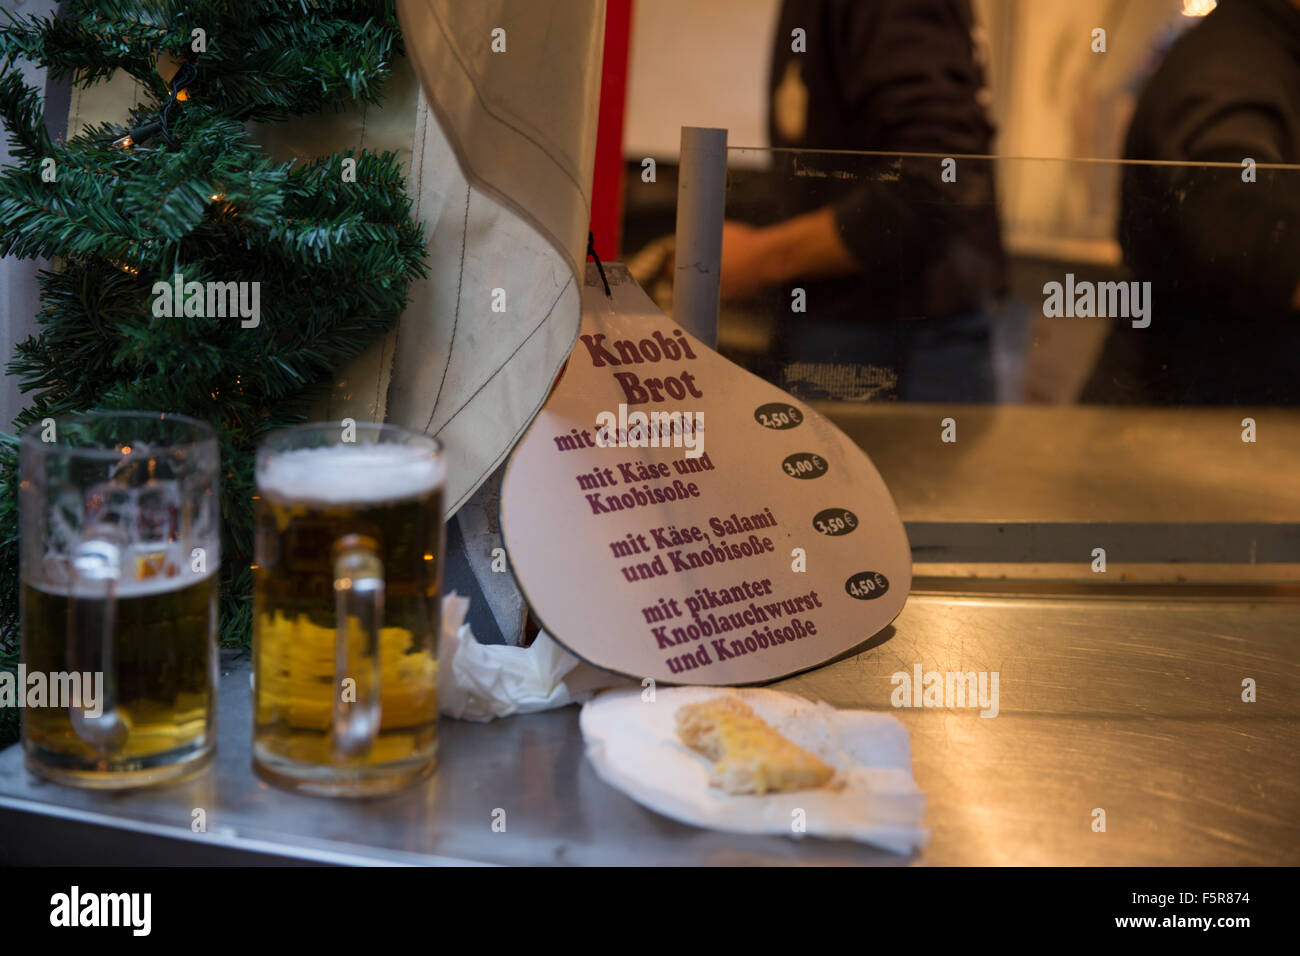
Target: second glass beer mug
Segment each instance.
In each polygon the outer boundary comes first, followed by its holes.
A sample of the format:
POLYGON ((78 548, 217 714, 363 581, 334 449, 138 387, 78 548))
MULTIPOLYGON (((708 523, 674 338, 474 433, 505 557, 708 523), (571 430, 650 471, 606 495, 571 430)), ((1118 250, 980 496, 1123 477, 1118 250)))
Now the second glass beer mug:
POLYGON ((60 782, 95 788, 120 788, 182 779, 208 764, 215 748, 216 642, 219 555, 218 444, 212 428, 199 421, 171 413, 105 412, 70 416, 33 425, 23 433, 20 461, 22 663, 28 687, 43 686, 45 699, 30 703, 23 716, 22 743, 30 771, 60 782))
POLYGON ((436 764, 438 703, 436 689, 443 537, 444 456, 438 440, 394 425, 310 424, 272 434, 258 451, 254 620, 254 769, 267 781, 305 792, 336 796, 364 796, 391 792, 431 772, 436 764))

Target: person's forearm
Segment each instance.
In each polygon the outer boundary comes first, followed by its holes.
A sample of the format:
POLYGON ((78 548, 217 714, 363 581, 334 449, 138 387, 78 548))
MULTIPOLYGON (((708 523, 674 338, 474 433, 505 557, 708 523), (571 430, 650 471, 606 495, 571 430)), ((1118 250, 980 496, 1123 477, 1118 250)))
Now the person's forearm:
POLYGON ((841 239, 832 207, 826 207, 761 229, 762 253, 759 267, 765 284, 780 284, 798 277, 821 277, 851 274, 861 271, 861 266, 841 239))

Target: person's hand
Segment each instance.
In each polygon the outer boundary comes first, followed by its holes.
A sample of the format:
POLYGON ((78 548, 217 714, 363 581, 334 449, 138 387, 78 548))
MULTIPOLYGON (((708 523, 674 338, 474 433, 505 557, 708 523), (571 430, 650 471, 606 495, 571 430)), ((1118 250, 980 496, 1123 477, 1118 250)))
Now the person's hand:
POLYGON ((826 207, 766 227, 758 228, 736 221, 726 221, 723 227, 720 284, 720 295, 723 300, 738 301, 752 298, 764 288, 779 285, 800 277, 842 276, 860 273, 863 269, 840 237, 833 207, 826 207))
POLYGON ((768 244, 763 230, 738 221, 726 221, 723 226, 720 277, 720 296, 725 301, 744 301, 752 298, 770 283, 767 273, 768 244))

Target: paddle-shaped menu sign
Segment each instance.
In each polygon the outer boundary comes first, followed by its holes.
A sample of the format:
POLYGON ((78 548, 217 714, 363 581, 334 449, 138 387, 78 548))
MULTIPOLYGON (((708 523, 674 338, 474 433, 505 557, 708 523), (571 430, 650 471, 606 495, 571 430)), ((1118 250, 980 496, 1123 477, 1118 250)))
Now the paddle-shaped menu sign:
POLYGON ((772 680, 820 664, 873 637, 899 614, 911 585, 910 551, 902 523, 883 481, 866 455, 826 419, 778 388, 744 371, 701 344, 662 314, 626 274, 611 269, 614 297, 587 286, 579 341, 556 388, 513 453, 502 484, 502 527, 513 572, 540 626, 579 657, 599 667, 638 679, 695 684, 740 684, 772 680))

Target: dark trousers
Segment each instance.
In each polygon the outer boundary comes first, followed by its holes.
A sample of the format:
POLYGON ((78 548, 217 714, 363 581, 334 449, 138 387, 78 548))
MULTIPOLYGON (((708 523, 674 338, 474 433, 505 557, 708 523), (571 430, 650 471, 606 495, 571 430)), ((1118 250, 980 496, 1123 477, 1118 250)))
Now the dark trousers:
POLYGON ((919 402, 992 402, 995 398, 991 312, 985 309, 956 316, 907 320, 850 322, 817 320, 800 315, 783 315, 777 354, 780 366, 778 383, 799 398, 857 401, 896 400, 919 402))

